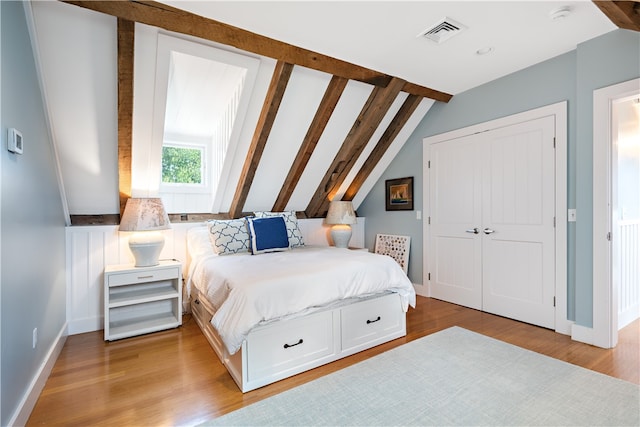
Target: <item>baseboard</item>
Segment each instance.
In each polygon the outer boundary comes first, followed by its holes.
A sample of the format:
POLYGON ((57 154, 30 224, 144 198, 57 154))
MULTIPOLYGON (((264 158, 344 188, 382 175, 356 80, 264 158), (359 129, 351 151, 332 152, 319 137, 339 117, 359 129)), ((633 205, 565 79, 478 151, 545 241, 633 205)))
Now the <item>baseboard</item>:
POLYGON ((581 326, 574 323, 571 328, 571 336, 572 340, 582 342, 588 344, 593 345, 594 341, 594 332, 593 328, 581 326))
POLYGON ((103 316, 97 317, 92 317, 74 320, 68 323, 68 334, 72 335, 95 331, 103 329, 103 316))
POLYGON ((417 295, 425 297, 429 297, 428 287, 422 284, 419 284, 413 283, 413 286, 415 290, 417 295))
POLYGON ((20 402, 15 412, 9 422, 8 426, 25 426, 30 415, 43 389, 55 363, 66 341, 67 335, 67 324, 65 324, 54 341, 38 371, 34 377, 27 391, 20 402))

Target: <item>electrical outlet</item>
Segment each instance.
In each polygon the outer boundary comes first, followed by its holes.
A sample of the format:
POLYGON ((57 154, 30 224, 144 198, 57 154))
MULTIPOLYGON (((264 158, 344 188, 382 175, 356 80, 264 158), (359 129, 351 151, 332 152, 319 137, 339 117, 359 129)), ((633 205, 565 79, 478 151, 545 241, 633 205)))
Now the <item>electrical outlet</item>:
POLYGON ((576 222, 576 209, 568 209, 568 222, 576 222))
POLYGON ((419 210, 417 210, 416 213, 416 218, 417 220, 421 220, 422 218, 422 212, 419 210))
POLYGON ((32 345, 33 349, 35 349, 37 345, 38 337, 38 332, 37 328, 34 328, 32 334, 32 345))

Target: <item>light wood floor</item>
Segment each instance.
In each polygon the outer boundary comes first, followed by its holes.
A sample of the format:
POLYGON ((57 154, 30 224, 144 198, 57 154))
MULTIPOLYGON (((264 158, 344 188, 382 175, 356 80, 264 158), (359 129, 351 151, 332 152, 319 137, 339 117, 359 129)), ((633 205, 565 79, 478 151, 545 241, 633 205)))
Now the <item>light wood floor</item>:
POLYGON ((640 320, 620 331, 618 346, 610 351, 572 341, 569 337, 541 328, 429 298, 418 297, 417 308, 409 311, 407 336, 330 364, 245 394, 241 393, 190 316, 185 314, 183 326, 177 329, 108 343, 103 342, 102 331, 70 336, 30 417, 27 426, 44 425, 87 426, 98 425, 133 426, 194 425, 335 371, 405 343, 455 325, 559 359, 635 383, 640 385, 640 320))

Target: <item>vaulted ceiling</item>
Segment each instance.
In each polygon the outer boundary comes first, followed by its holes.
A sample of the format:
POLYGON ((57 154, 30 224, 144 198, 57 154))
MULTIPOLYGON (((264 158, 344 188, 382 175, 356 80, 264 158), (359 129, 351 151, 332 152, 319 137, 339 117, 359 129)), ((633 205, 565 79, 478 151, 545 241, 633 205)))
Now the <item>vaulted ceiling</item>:
MULTIPOLYGON (((397 68, 376 65, 365 58, 359 59, 361 64, 374 64, 370 69, 351 61, 336 45, 336 53, 332 54, 319 44, 317 51, 302 46, 316 46, 301 35, 297 44, 287 43, 286 23, 277 26, 266 13, 269 4, 297 30, 288 13, 307 2, 183 2, 121 1, 63 1, 77 6, 117 18, 117 170, 120 207, 132 193, 132 162, 134 91, 134 69, 135 22, 195 37, 275 60, 275 65, 257 116, 250 130, 251 137, 236 162, 237 170, 229 181, 220 211, 223 216, 237 217, 247 210, 297 210, 309 217, 322 217, 326 212, 329 201, 335 198, 346 200, 362 199, 390 161, 434 102, 448 102, 452 96, 439 88, 448 87, 460 92, 480 83, 472 78, 453 83, 437 79, 443 64, 434 63, 434 80, 443 83, 440 87, 428 88, 429 72, 424 72, 414 81, 401 63, 397 68), (265 152, 276 145, 269 136, 277 132, 282 103, 299 66, 326 75, 324 90, 300 140, 287 142, 294 152, 278 176, 265 173, 265 152), (350 106, 351 125, 331 139, 340 138, 334 149, 326 149, 330 124, 345 104, 350 106), (250 30, 250 22, 261 21, 277 32, 284 31, 279 40, 250 30), (353 86, 367 88, 361 102, 346 103, 346 92, 354 92, 353 86), (247 29, 212 19, 216 12, 236 17, 247 29), (273 182, 267 198, 254 195, 266 180, 273 182), (315 160, 323 149, 330 152, 324 163, 315 160), (397 70, 389 75, 379 70, 397 70)), ((592 23, 589 31, 566 37, 570 42, 565 48, 612 29, 611 23, 603 15, 595 17, 578 2, 569 2, 580 20, 592 23), (594 18, 599 26, 593 28, 594 18)), ((629 7, 626 2, 595 2, 614 24, 623 28, 638 26, 637 7, 629 7)), ((365 4, 375 10, 382 5, 398 10, 417 2, 372 2, 365 4)), ((468 2, 433 2, 433 6, 441 9, 447 3, 456 11, 461 6, 476 12, 480 9, 468 2)), ((508 68, 485 71, 479 68, 478 74, 487 73, 482 82, 507 74, 508 68)), ((344 7, 365 6, 364 2, 331 2, 340 10, 344 7)), ((511 72, 531 64, 514 61, 511 72)), ((314 33, 314 26, 300 17, 297 25, 308 23, 310 35, 314 33)), ((375 25, 384 26, 384 16, 378 16, 375 25)), ((417 69, 425 59, 414 56, 417 69)), ((308 2, 311 12, 321 2, 308 2)), ((352 42, 344 40, 342 46, 358 44, 357 39, 352 42)), ((487 10, 494 10, 494 2, 471 2, 491 4, 487 10)), ((441 50, 432 52, 435 59, 442 54, 441 50)), ((373 46, 368 51, 375 53, 377 47, 373 46)), ((385 26, 398 29, 398 24, 385 26)), ((556 50, 546 54, 554 57, 556 50)))

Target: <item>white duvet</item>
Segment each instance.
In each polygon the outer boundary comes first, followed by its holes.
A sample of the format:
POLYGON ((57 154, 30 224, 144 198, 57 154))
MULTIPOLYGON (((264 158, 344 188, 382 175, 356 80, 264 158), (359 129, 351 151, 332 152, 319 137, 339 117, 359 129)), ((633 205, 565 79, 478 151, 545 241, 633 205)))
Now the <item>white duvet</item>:
POLYGON ((308 246, 287 251, 253 255, 247 253, 221 256, 209 255, 195 260, 188 286, 196 286, 201 293, 205 294, 216 310, 211 321, 231 354, 237 352, 250 330, 260 324, 307 311, 312 308, 327 305, 346 298, 366 296, 386 291, 396 292, 401 296, 402 307, 406 313, 409 305, 415 307, 416 295, 412 284, 395 260, 387 256, 362 251, 325 247, 312 247, 308 246))

